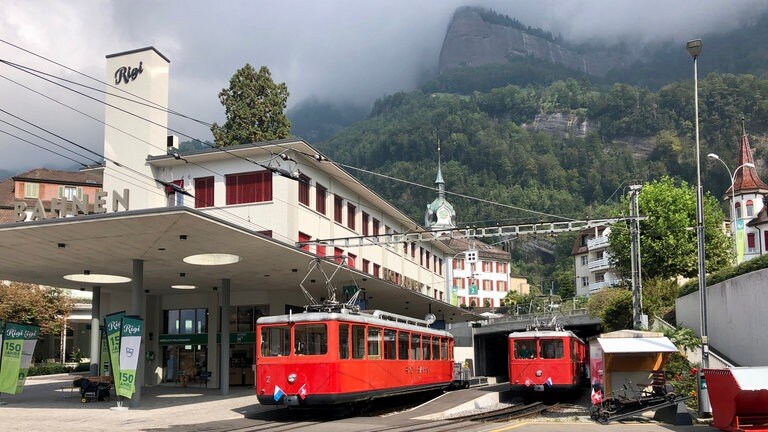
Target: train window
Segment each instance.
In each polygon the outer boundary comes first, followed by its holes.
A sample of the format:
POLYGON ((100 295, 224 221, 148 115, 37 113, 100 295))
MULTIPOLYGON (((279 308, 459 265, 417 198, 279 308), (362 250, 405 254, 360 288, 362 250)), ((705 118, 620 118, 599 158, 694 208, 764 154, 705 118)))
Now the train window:
POLYGON ((440 339, 437 337, 433 337, 432 340, 432 359, 435 360, 439 360, 440 358, 440 339))
POLYGON ((382 339, 382 329, 370 327, 368 330, 368 359, 381 359, 381 348, 380 350, 382 339))
POLYGON ((261 328, 261 354, 263 357, 276 356, 288 356, 290 353, 290 328, 287 326, 270 326, 261 328))
POLYGON ((361 359, 365 358, 365 327, 361 325, 352 325, 352 355, 353 359, 361 359))
POLYGON ((560 338, 556 340, 541 340, 541 357, 545 359, 556 359, 563 358, 564 354, 563 347, 563 342, 560 338))
POLYGON ((441 355, 441 359, 445 360, 449 358, 448 355, 448 346, 447 339, 442 337, 440 341, 441 345, 441 351, 440 349, 441 355))
POLYGON ((426 360, 430 360, 431 359, 430 350, 430 337, 425 335, 423 336, 422 337, 422 348, 423 354, 422 359, 426 360))
POLYGON ((409 356, 411 360, 421 360, 422 358, 421 354, 420 341, 420 336, 417 334, 411 334, 411 352, 410 356, 409 356))
POLYGON ((410 333, 404 332, 400 331, 402 332, 398 332, 398 358, 402 360, 407 360, 409 356, 409 347, 410 333))
POLYGON ((350 357, 349 352, 349 324, 339 324, 339 359, 347 359, 350 357))
POLYGON ((515 340, 514 344, 515 356, 516 359, 526 359, 535 358, 535 353, 536 353, 534 340, 515 340))
POLYGON ((386 329, 384 331, 384 358, 388 360, 393 360, 397 358, 396 347, 396 330, 386 329))
POLYGON ((325 324, 296 324, 294 332, 295 355, 323 355, 327 353, 327 329, 325 324))

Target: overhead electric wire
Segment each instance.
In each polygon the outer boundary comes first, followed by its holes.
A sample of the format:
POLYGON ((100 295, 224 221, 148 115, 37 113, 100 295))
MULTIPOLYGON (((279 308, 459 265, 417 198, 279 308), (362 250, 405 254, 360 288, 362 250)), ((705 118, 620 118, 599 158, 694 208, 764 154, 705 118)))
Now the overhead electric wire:
MULTIPOLYGON (((41 136, 27 130, 4 120, 0 119, 0 123, 3 123, 44 141, 48 142, 62 149, 72 153, 84 159, 89 160, 95 164, 99 164, 102 162, 90 158, 75 151, 67 148, 60 144, 41 136)), ((81 162, 70 159, 85 167, 88 167, 88 165, 81 162)), ((9 133, 5 133, 17 138, 16 136, 9 133)), ((33 144, 34 145, 43 148, 43 147, 33 144)))
MULTIPOLYGON (((0 38, 0 42, 1 42, 20 50, 70 71, 90 79, 94 81, 125 93, 154 105, 165 112, 179 116, 210 127, 212 124, 203 121, 183 114, 163 106, 155 102, 132 93, 124 89, 111 84, 72 68, 41 55, 0 38)), ((102 90, 97 90, 102 92, 102 90)))
MULTIPOLYGON (((36 77, 90 99, 99 102, 150 123, 167 129, 182 136, 202 143, 207 146, 248 162, 253 163, 274 172, 273 167, 233 153, 222 147, 215 146, 177 130, 172 129, 124 109, 112 105, 81 92, 46 78, 40 75, 48 76, 99 92, 118 97, 134 103, 147 106, 132 99, 123 97, 50 74, 5 60, 0 59, 0 62, 36 77)), ((496 202, 449 191, 445 191, 445 193, 455 196, 484 203, 559 219, 572 220, 576 219, 555 215, 496 202)), ((1 39, 0 41, 26 52, 93 80, 131 95, 137 98, 147 101, 148 100, 132 94, 122 89, 78 71, 1 39)), ((345 164, 326 160, 336 165, 389 179, 406 183, 415 186, 432 190, 436 188, 404 180, 345 164)), ((210 126, 211 124, 162 107, 163 111, 210 126)), ((323 162, 322 158, 318 155, 307 155, 323 162)), ((119 166, 123 166, 115 161, 110 161, 119 166)), ((148 101, 154 105, 161 106, 151 101, 148 101)), ((157 178, 152 180, 159 181, 157 178)))
POLYGON ((88 168, 88 165, 74 159, 70 157, 57 152, 53 150, 37 144, 18 136, 4 130, 0 129, 0 133, 3 133, 33 146, 49 152, 56 155, 69 160, 78 164, 84 167, 84 168, 88 168))

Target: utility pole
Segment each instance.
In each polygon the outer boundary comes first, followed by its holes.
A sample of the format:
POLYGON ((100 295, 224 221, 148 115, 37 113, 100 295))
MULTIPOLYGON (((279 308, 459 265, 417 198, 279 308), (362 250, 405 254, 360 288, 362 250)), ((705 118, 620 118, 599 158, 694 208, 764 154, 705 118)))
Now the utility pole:
POLYGON ((633 301, 633 329, 640 330, 647 328, 647 322, 642 314, 642 284, 641 271, 640 238, 639 213, 638 195, 643 185, 637 184, 630 184, 630 217, 631 269, 632 297, 633 301))

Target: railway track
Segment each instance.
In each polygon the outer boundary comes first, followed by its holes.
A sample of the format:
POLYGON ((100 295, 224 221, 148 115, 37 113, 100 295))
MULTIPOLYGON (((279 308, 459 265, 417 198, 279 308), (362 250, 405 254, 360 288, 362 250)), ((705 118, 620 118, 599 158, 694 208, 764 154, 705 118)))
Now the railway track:
POLYGON ((504 421, 522 418, 537 415, 541 413, 557 406, 557 404, 553 405, 547 405, 542 402, 534 402, 534 403, 523 405, 517 405, 497 410, 476 414, 465 417, 459 419, 472 421, 491 422, 504 421))

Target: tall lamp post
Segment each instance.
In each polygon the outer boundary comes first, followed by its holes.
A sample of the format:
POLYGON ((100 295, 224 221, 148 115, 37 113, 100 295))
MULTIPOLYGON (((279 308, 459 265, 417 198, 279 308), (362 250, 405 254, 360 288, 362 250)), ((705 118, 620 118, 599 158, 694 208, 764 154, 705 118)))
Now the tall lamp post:
MULTIPOLYGON (((700 38, 686 42, 686 49, 693 59, 694 69, 695 124, 696 164, 697 186, 697 220, 698 262, 698 285, 700 296, 700 304, 702 352, 701 369, 709 367, 709 349, 707 329, 707 315, 705 269, 705 255, 703 209, 703 191, 701 181, 698 109, 698 78, 697 61, 702 49, 702 42, 700 38)), ((699 413, 703 415, 710 412, 708 396, 701 372, 699 372, 698 383, 698 397, 699 413)))
POLYGON ((717 160, 723 164, 727 171, 730 177, 731 183, 732 200, 731 201, 731 213, 733 220, 732 226, 731 227, 732 237, 734 241, 734 255, 736 262, 738 259, 738 249, 736 241, 737 217, 735 203, 735 177, 739 169, 746 167, 754 168, 756 166, 752 163, 748 162, 738 166, 732 173, 728 166, 717 154, 710 153, 706 156, 712 160, 717 160))

